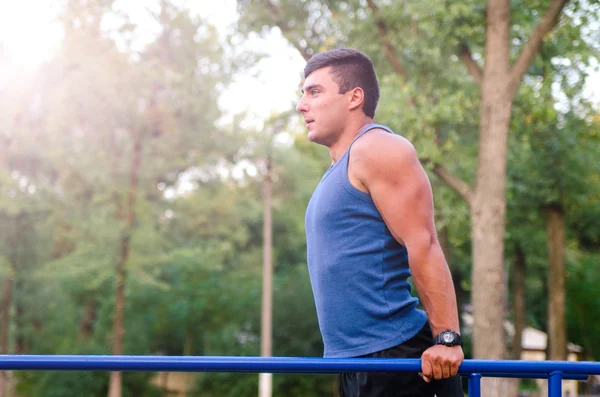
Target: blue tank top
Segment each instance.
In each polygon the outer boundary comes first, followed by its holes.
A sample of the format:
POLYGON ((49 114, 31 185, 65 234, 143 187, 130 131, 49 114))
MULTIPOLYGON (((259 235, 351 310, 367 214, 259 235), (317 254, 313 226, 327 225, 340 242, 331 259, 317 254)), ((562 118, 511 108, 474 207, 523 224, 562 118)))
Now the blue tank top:
MULTIPOLYGON (((427 320, 425 313, 417 308, 418 300, 411 296, 411 287, 407 279, 410 277, 407 250, 395 240, 369 195, 355 188, 347 178, 348 162, 351 145, 342 157, 327 170, 314 192, 308 205, 305 219, 308 267, 316 306, 319 325, 324 344, 324 356, 333 358, 356 357, 389 348, 405 342, 419 332, 427 320)), ((371 123, 362 129, 352 143, 371 129, 381 128, 393 133, 388 127, 371 123)))

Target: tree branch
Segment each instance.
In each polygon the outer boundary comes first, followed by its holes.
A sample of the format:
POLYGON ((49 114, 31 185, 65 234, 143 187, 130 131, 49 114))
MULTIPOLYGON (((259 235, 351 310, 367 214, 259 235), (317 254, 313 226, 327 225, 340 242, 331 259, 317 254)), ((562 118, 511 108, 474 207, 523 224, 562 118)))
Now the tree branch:
POLYGON ((299 42, 298 37, 291 37, 293 36, 297 36, 293 30, 288 27, 284 20, 284 16, 282 10, 275 4, 270 0, 262 0, 268 9, 275 23, 281 31, 283 36, 296 48, 306 61, 310 60, 312 54, 308 50, 308 48, 302 47, 299 42))
POLYGON ((525 45, 519 57, 511 69, 511 89, 514 94, 527 70, 538 52, 545 36, 548 33, 557 25, 560 14, 568 0, 553 0, 549 8, 546 13, 541 19, 525 45))
POLYGON ((478 86, 481 86, 482 75, 483 73, 480 67, 474 60, 471 52, 469 47, 466 43, 462 43, 460 47, 459 54, 460 58, 466 66, 474 81, 478 86))
POLYGON ((435 164, 433 168, 434 173, 449 186, 454 189, 471 207, 473 199, 473 192, 470 186, 466 182, 454 175, 449 172, 439 164, 435 164))
POLYGON ((405 68, 394 47, 389 38, 386 24, 384 22, 381 18, 378 7, 373 0, 367 0, 368 5, 376 19, 376 23, 380 38, 384 48, 385 54, 393 69, 396 74, 403 76, 405 80, 408 80, 408 76, 405 68))

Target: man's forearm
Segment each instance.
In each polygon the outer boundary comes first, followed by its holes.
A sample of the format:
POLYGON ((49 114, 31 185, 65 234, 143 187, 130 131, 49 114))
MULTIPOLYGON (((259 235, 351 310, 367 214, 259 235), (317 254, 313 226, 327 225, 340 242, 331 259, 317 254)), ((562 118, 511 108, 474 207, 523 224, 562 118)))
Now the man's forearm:
POLYGON ((458 312, 455 291, 450 272, 439 244, 432 244, 426 249, 413 250, 413 255, 409 252, 409 261, 414 282, 429 319, 432 330, 434 336, 448 328, 459 333, 459 325, 458 312))

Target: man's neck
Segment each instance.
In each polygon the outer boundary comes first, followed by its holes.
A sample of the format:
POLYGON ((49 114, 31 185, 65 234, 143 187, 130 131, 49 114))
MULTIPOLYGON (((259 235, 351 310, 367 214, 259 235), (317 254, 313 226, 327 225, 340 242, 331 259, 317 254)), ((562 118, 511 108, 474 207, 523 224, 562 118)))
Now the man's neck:
POLYGON ((330 154, 333 165, 337 162, 346 151, 358 133, 367 125, 372 123, 374 121, 370 118, 366 116, 356 122, 348 124, 339 138, 334 144, 329 147, 330 154))

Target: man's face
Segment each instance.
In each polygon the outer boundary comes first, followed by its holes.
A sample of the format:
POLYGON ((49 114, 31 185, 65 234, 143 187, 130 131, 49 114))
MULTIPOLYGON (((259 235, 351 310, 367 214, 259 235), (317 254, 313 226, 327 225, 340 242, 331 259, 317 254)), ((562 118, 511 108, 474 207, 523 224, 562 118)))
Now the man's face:
POLYGON ((305 80, 302 91, 303 95, 296 108, 298 112, 302 113, 308 130, 308 137, 310 141, 321 144, 326 146, 330 146, 344 129, 349 111, 349 94, 339 94, 339 87, 330 74, 331 66, 313 71, 305 80))

